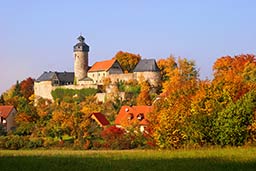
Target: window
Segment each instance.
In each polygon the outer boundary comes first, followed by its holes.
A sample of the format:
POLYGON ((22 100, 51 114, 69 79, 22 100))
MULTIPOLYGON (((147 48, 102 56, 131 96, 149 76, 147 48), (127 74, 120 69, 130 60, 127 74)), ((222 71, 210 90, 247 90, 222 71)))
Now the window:
POLYGON ((140 113, 137 117, 138 120, 140 121, 144 119, 144 114, 142 113, 140 113))
POLYGON ((134 116, 132 115, 134 114, 130 113, 128 115, 128 120, 132 120, 134 116))
POLYGON ((98 73, 98 76, 100 76, 100 73, 98 73))

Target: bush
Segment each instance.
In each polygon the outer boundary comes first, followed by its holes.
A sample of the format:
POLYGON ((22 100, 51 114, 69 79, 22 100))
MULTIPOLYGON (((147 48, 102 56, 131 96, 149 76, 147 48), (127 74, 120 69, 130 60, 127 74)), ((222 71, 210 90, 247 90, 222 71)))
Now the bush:
POLYGON ((5 144, 8 138, 7 136, 0 136, 0 149, 6 149, 5 144))
POLYGON ((74 97, 76 97, 76 100, 80 102, 80 101, 84 100, 85 97, 89 96, 94 95, 96 94, 98 90, 93 88, 87 88, 78 90, 76 89, 70 89, 58 88, 54 90, 51 93, 55 101, 57 99, 64 100, 68 101, 74 97))
POLYGON ((6 149, 17 150, 24 147, 26 143, 27 139, 26 139, 23 137, 16 135, 11 135, 7 137, 7 141, 5 143, 5 147, 6 149))
POLYGON ((42 147, 44 143, 43 144, 44 140, 42 138, 38 137, 39 138, 30 138, 28 142, 25 144, 25 148, 29 148, 30 149, 35 148, 42 147))
POLYGON ((110 126, 112 127, 106 128, 106 129, 102 131, 101 135, 104 142, 103 143, 103 147, 108 149, 112 149, 116 150, 121 149, 130 149, 131 147, 131 140, 126 136, 125 131, 124 129, 119 128, 115 126, 110 126))

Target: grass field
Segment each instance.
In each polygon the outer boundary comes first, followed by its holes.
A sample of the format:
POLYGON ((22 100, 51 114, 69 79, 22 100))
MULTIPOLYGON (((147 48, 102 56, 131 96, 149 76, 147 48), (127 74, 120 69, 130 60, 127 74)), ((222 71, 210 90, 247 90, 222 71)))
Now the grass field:
POLYGON ((140 150, 118 151, 81 151, 59 150, 22 150, 16 151, 4 150, 0 151, 0 171, 10 171, 14 170, 21 171, 52 171, 77 171, 82 170, 103 171, 105 170, 110 171, 137 171, 141 170, 144 171, 157 170, 161 171, 168 170, 184 170, 188 171, 195 170, 197 171, 202 170, 210 171, 211 170, 252 170, 252 171, 256 170, 256 148, 248 147, 244 148, 225 148, 223 149, 219 148, 211 149, 189 150, 162 151, 152 150, 140 150))

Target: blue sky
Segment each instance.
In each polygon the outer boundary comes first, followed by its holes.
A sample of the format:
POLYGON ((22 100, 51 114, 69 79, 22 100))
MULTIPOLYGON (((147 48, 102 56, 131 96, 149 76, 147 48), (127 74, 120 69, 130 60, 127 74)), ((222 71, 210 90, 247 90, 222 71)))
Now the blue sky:
POLYGON ((211 78, 212 72, 212 66, 216 59, 222 56, 244 54, 248 53, 256 55, 256 1, 252 0, 159 0, 111 0, 105 1, 101 0, 53 0, 10 0, 6 1, 2 0, 0 4, 0 94, 10 87, 18 80, 22 80, 28 77, 37 78, 45 71, 73 71, 73 56, 72 51, 73 46, 77 41, 76 39, 81 32, 90 46, 89 61, 90 64, 101 60, 110 59, 120 50, 142 55, 143 58, 166 58, 171 54, 177 57, 187 58, 195 61, 197 66, 200 70, 200 75, 202 79, 207 77, 211 78))

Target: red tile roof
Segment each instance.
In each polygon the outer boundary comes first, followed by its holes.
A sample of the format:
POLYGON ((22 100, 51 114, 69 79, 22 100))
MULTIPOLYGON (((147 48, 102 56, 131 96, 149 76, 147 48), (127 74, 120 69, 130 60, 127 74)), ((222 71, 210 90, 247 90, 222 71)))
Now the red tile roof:
POLYGON ((103 71, 108 71, 112 66, 115 62, 116 60, 114 59, 112 60, 107 60, 99 62, 97 62, 90 68, 88 72, 103 71))
POLYGON ((133 122, 138 122, 139 125, 147 125, 148 123, 148 118, 147 120, 148 115, 152 110, 152 106, 131 106, 133 107, 127 106, 122 106, 115 120, 115 124, 118 125, 126 125, 133 122), (142 120, 138 120, 138 118, 140 114, 144 114, 143 115, 144 118, 142 120))
POLYGON ((0 106, 0 117, 7 118, 8 116, 14 108, 14 106, 0 106))
POLYGON ((94 118, 101 126, 105 126, 110 124, 108 120, 106 118, 102 113, 92 113, 93 120, 94 118))

